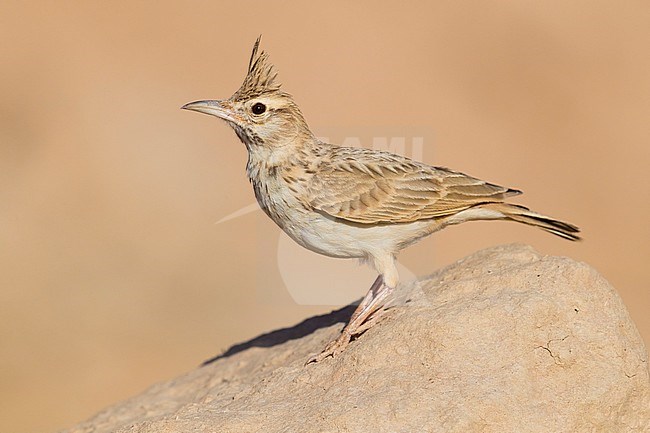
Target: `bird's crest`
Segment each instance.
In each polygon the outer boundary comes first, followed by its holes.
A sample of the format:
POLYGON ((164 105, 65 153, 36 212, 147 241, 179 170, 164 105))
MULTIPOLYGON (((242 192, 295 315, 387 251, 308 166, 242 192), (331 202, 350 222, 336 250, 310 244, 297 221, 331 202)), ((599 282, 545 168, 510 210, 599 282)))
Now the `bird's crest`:
POLYGON ((273 65, 269 62, 267 53, 263 51, 259 52, 259 46, 261 39, 259 35, 254 45, 248 68, 247 75, 241 87, 233 96, 234 99, 246 99, 258 96, 266 93, 279 91, 281 84, 276 80, 277 74, 274 69, 273 65))

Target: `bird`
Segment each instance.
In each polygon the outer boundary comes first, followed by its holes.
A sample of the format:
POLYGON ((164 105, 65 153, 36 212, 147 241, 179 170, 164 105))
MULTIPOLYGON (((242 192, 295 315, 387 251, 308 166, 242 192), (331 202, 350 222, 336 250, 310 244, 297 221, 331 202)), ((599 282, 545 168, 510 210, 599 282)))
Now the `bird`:
POLYGON ((261 36, 255 41, 244 81, 241 86, 230 98, 218 100, 201 100, 188 103, 180 108, 214 116, 226 122, 234 131, 248 151, 246 171, 259 206, 287 235, 300 245, 314 252, 330 257, 359 259, 367 263, 377 272, 378 276, 336 339, 327 344, 323 351, 310 357, 305 364, 339 356, 353 340, 379 322, 386 311, 399 281, 395 258, 401 250, 446 227, 475 220, 508 220, 530 225, 572 241, 580 240, 578 226, 533 211, 524 206, 507 202, 508 198, 522 194, 520 190, 501 186, 443 167, 435 167, 389 152, 357 147, 345 147, 321 141, 313 134, 292 95, 282 90, 275 67, 264 50, 259 51, 261 36))

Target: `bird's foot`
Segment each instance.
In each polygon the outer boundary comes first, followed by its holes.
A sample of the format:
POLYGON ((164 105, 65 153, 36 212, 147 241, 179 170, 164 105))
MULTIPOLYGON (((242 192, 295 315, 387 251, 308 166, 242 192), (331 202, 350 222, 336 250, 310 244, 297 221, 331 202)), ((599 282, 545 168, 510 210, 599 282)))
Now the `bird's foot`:
POLYGON ((346 349, 353 337, 356 337, 362 334, 384 318, 387 308, 380 308, 364 321, 353 329, 349 329, 349 325, 345 327, 337 339, 330 342, 321 353, 313 356, 309 358, 305 365, 319 362, 329 357, 333 358, 339 355, 346 349))
POLYGON ((352 336, 348 330, 344 329, 337 339, 330 342, 321 353, 313 356, 309 358, 305 365, 312 363, 316 363, 321 361, 331 356, 333 358, 337 356, 345 350, 351 340, 352 336))

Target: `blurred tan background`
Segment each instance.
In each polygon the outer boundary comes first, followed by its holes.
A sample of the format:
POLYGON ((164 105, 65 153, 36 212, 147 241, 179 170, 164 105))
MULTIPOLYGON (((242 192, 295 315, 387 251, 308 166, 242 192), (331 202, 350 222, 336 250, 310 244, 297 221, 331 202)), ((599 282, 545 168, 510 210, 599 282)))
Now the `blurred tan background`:
POLYGON ((650 3, 644 1, 440 2, 331 2, 319 8, 296 2, 25 2, 4 0, 0 10, 0 431, 18 433, 52 431, 78 422, 110 404, 193 368, 232 344, 334 308, 327 303, 349 302, 363 295, 374 276, 353 263, 331 262, 309 253, 310 273, 288 254, 277 228, 258 211, 215 225, 218 220, 254 202, 245 174, 246 151, 225 123, 178 108, 191 100, 229 97, 241 84, 253 42, 260 32, 286 90, 293 93, 316 134, 363 137, 373 130, 407 136, 426 130, 421 157, 428 163, 448 166, 525 192, 518 202, 581 226, 586 241, 575 245, 537 230, 509 223, 474 223, 449 229, 405 251, 401 264, 419 276, 482 248, 502 243, 525 242, 545 253, 569 256, 592 264, 618 289, 647 343, 650 339, 650 245, 650 125, 650 3), (328 275, 356 275, 333 302, 315 296, 299 304, 284 284, 314 290, 328 285, 328 275), (322 263, 327 272, 313 272, 322 263))

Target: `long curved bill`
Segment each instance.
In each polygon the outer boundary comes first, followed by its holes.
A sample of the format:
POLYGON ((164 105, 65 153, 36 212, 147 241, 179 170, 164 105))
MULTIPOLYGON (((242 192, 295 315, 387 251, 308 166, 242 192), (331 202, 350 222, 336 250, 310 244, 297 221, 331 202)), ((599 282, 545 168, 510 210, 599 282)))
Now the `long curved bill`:
POLYGON ((203 100, 201 101, 196 101, 188 103, 181 107, 181 109, 190 110, 214 116, 230 122, 237 122, 233 115, 230 105, 227 101, 217 100, 203 100))

